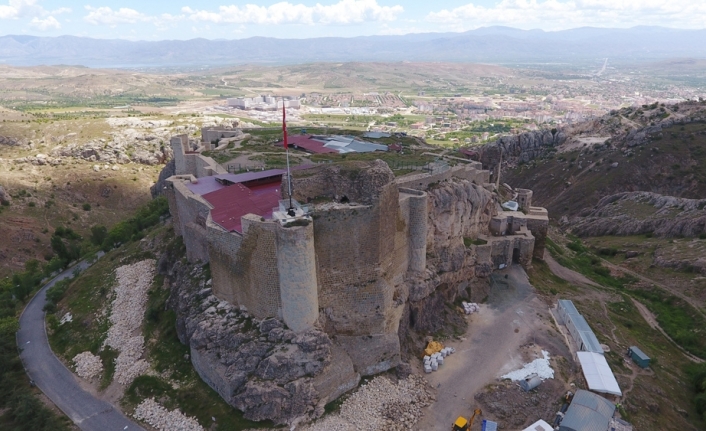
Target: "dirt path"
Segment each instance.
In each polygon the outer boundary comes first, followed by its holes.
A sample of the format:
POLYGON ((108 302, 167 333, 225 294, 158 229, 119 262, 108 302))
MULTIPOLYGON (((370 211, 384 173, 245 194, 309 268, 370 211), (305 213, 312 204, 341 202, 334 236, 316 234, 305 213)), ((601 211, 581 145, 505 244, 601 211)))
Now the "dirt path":
POLYGON ((684 349, 671 338, 661 327, 657 321, 655 317, 647 308, 647 307, 635 299, 631 298, 632 301, 638 310, 640 314, 645 320, 652 328, 658 330, 666 338, 680 350, 687 358, 693 362, 698 363, 702 363, 706 361, 693 355, 688 352, 684 349))
POLYGON ((594 287, 599 287, 601 286, 581 274, 565 267, 559 264, 547 250, 544 251, 544 259, 552 273, 570 283, 575 284, 594 287))
POLYGON ((703 310, 701 305, 693 299, 674 289, 668 286, 655 281, 636 272, 618 265, 613 264, 603 258, 602 261, 608 267, 617 271, 621 271, 637 278, 643 281, 654 285, 668 292, 690 304, 700 315, 706 319, 706 314, 703 310))
POLYGON ((448 341, 447 345, 456 348, 456 353, 448 357, 439 371, 425 375, 430 385, 437 390, 436 402, 425 409, 424 419, 416 425, 414 429, 447 431, 454 419, 460 415, 468 416, 476 404, 474 396, 488 384, 494 382, 500 375, 521 367, 524 361, 519 347, 532 341, 548 350, 556 350, 555 346, 550 346, 543 339, 539 339, 551 326, 550 321, 545 304, 534 295, 533 289, 521 267, 514 265, 500 275, 508 274, 508 288, 494 287, 487 305, 482 306, 480 312, 469 316, 469 327, 462 341, 448 341))

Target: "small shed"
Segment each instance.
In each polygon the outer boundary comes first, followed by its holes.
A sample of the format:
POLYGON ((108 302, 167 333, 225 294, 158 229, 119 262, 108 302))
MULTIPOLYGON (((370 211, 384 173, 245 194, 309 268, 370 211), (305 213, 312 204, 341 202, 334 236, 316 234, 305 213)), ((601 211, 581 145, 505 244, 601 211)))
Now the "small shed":
POLYGON ((519 384, 522 389, 527 392, 538 387, 542 383, 542 379, 536 374, 532 374, 524 379, 519 381, 519 384))
POLYGON ((631 346, 628 350, 628 354, 635 363, 642 368, 647 368, 650 364, 650 358, 640 349, 636 346, 631 346))
POLYGON ((616 409, 615 405, 604 398, 588 391, 582 390, 578 390, 573 399, 559 427, 559 431, 604 431, 608 430, 610 421, 616 409))

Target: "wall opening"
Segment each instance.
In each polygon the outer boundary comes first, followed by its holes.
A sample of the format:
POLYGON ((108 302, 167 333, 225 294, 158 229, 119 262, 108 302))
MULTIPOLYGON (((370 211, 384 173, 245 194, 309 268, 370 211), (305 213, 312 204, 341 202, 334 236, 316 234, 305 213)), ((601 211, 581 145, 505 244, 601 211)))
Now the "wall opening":
POLYGON ((512 259, 513 263, 515 263, 519 264, 520 262, 520 249, 518 248, 514 248, 513 251, 512 259))

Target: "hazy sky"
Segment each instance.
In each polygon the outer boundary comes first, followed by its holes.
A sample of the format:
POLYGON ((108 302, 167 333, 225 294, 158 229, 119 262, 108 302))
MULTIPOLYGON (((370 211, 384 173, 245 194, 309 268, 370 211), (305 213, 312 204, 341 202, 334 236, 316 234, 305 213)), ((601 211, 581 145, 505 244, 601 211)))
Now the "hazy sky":
POLYGON ((197 37, 234 39, 255 36, 290 38, 400 34, 418 32, 463 31, 491 25, 502 25, 526 29, 558 30, 583 26, 610 27, 629 27, 637 25, 657 25, 679 28, 706 28, 706 0, 447 0, 427 1, 371 0, 292 0, 288 1, 182 0, 161 1, 157 0, 0 0, 0 34, 62 35, 66 34, 104 38, 147 39, 188 39, 197 37))

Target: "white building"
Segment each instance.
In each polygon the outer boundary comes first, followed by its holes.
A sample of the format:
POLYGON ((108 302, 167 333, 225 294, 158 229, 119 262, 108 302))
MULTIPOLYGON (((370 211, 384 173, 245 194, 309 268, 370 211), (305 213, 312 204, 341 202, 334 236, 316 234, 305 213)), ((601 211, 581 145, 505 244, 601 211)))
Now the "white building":
POLYGON ((257 96, 259 97, 247 98, 230 98, 226 100, 229 107, 245 110, 274 110, 281 109, 284 103, 285 108, 299 109, 301 106, 299 99, 290 99, 284 100, 276 98, 272 96, 257 96))

